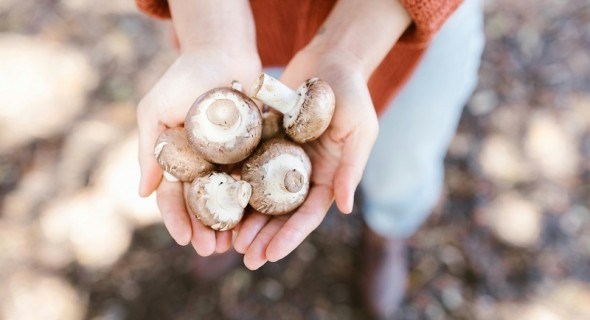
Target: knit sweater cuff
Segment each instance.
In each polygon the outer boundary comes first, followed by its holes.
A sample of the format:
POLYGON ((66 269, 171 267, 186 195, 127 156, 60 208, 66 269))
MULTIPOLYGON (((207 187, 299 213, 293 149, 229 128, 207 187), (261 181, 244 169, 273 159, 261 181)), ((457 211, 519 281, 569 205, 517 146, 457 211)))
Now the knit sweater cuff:
POLYGON ((460 5, 464 0, 400 0, 403 5, 414 22, 401 37, 400 42, 422 47, 426 46, 432 38, 442 26, 445 22, 460 5))
POLYGON ((135 0, 137 7, 143 12, 153 17, 163 19, 168 19, 171 17, 168 2, 167 0, 135 0))
MULTIPOLYGON (((431 39, 464 0, 401 0, 402 4, 408 12, 412 19, 413 23, 400 38, 400 43, 414 47, 426 47, 431 39)), ((134 0, 140 10, 149 15, 156 18, 166 19, 170 18, 170 10, 167 0, 134 0)))
POLYGON ((401 0, 402 5, 405 7, 413 21, 413 23, 400 38, 400 42, 416 46, 423 47, 427 46, 432 38, 464 0, 401 0))

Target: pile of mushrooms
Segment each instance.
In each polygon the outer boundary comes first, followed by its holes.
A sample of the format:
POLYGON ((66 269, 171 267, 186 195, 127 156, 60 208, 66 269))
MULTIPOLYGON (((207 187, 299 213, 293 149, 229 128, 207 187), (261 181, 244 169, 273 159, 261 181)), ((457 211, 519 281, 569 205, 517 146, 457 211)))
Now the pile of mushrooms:
POLYGON ((215 88, 198 97, 186 115, 184 127, 168 128, 160 134, 154 149, 155 156, 164 173, 164 178, 169 181, 191 183, 185 196, 189 211, 204 224, 215 230, 229 230, 239 223, 248 205, 259 212, 270 215, 280 215, 295 211, 305 200, 310 189, 311 163, 301 144, 318 139, 329 125, 334 111, 335 102, 334 93, 327 83, 317 78, 308 79, 297 90, 293 90, 276 79, 263 73, 252 86, 249 97, 242 92, 241 85, 235 81, 228 87, 215 88), (241 167, 240 175, 222 172, 222 168, 236 169, 241 167), (264 104, 263 113, 253 99, 264 104))

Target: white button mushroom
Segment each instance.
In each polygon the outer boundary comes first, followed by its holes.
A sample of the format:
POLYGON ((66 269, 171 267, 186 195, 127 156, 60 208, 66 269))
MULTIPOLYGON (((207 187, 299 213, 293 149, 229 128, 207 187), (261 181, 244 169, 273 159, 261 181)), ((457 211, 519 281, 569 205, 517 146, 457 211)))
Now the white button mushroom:
POLYGON ((316 78, 312 78, 307 80, 295 91, 285 85, 276 79, 268 75, 263 73, 254 84, 251 89, 250 96, 259 100, 270 107, 279 111, 284 114, 283 125, 287 134, 293 140, 299 143, 303 143, 317 139, 328 127, 333 116, 335 105, 335 99, 334 94, 330 86, 323 80, 316 78))
POLYGON ((251 184, 253 192, 249 203, 257 211, 271 215, 277 215, 289 213, 299 207, 308 195, 311 172, 311 162, 302 147, 285 139, 276 138, 263 142, 245 162, 242 168, 242 179, 251 184))
POLYGON ((188 142, 184 128, 169 128, 161 133, 156 143, 154 153, 160 166, 164 171, 164 176, 166 180, 174 182, 178 181, 189 182, 193 181, 196 176, 215 170, 215 166, 202 158, 195 152, 188 142))
POLYGON ((254 102, 240 91, 238 82, 233 82, 231 88, 216 88, 205 93, 196 100, 188 112, 185 121, 185 128, 190 142, 201 156, 208 161, 219 164, 230 164, 239 162, 249 156, 259 143, 261 136, 261 116, 260 111, 254 102))
POLYGON ((215 230, 222 231, 228 230, 234 227, 241 219, 252 193, 252 188, 250 184, 244 181, 238 181, 227 174, 223 173, 214 172, 207 175, 196 178, 190 186, 187 193, 187 204, 192 214, 204 224, 215 230))

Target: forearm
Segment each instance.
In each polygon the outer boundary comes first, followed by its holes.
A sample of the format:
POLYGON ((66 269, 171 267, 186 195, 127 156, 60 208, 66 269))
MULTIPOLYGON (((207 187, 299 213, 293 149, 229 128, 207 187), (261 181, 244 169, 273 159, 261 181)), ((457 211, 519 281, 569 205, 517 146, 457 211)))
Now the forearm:
POLYGON ((306 48, 306 50, 329 53, 335 51, 349 56, 357 62, 367 78, 372 73, 411 23, 411 18, 398 0, 339 0, 324 24, 312 41, 306 48))
POLYGON ((173 25, 177 34, 182 52, 190 51, 204 47, 210 47, 223 48, 225 52, 235 55, 241 55, 256 54, 255 30, 253 18, 248 0, 195 0, 191 1, 185 0, 169 0, 170 9, 173 25))

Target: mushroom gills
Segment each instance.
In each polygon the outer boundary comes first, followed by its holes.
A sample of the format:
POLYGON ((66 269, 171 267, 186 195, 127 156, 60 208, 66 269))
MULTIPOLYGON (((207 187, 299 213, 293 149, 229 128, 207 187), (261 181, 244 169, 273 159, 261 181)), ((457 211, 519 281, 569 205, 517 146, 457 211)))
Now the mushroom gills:
POLYGON ((220 221, 235 220, 236 212, 243 210, 247 205, 252 192, 252 189, 250 184, 244 181, 237 181, 230 177, 224 175, 216 174, 211 177, 211 181, 205 185, 205 191, 211 196, 207 202, 207 209, 217 214, 220 221))
POLYGON ((248 107, 243 104, 235 93, 224 94, 219 92, 214 92, 211 96, 206 98, 200 103, 201 107, 204 112, 198 112, 190 118, 192 121, 199 124, 193 131, 193 135, 202 139, 206 139, 212 142, 225 144, 229 147, 234 147, 236 136, 239 136, 241 131, 245 131, 245 126, 252 120, 245 117, 253 117, 247 110, 248 107), (233 109, 239 113, 236 115, 229 116, 232 112, 227 111, 233 109))
POLYGON ((163 169, 163 176, 166 181, 173 182, 179 182, 180 180, 171 173, 167 170, 169 170, 164 163, 161 162, 159 158, 161 153, 164 148, 168 143, 169 142, 159 142, 154 149, 154 154, 158 161, 161 167, 165 167, 163 169))
POLYGON ((241 219, 243 215, 244 209, 247 205, 252 192, 252 188, 250 184, 244 181, 237 181, 227 174, 215 172, 208 175, 197 178, 190 186, 187 200, 189 208, 194 215, 204 224, 215 230, 223 231, 233 228, 241 219))
POLYGON ((185 119, 185 127, 191 144, 204 159, 217 164, 230 164, 239 162, 249 156, 259 143, 261 136, 261 116, 260 111, 254 102, 240 91, 225 87, 211 90, 201 95, 193 104, 189 110, 185 119))

